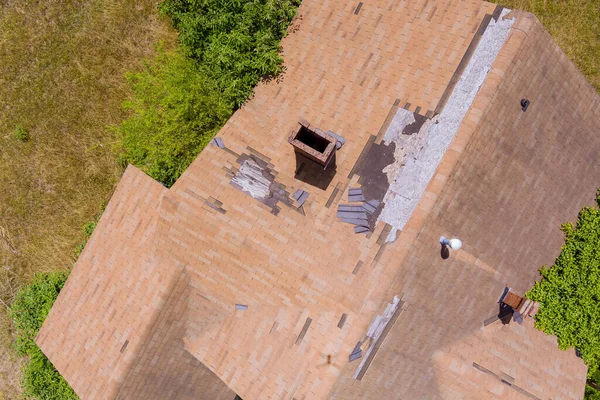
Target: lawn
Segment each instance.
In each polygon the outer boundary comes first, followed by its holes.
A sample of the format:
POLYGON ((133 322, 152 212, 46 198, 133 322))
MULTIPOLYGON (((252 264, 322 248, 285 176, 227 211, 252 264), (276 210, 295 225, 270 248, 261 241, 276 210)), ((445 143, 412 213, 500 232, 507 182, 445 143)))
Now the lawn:
POLYGON ((497 3, 509 8, 523 10, 531 12, 537 16, 559 45, 576 65, 596 90, 600 92, 600 1, 596 0, 492 0, 492 2, 497 3))
POLYGON ((3 0, 0 6, 0 137, 0 301, 0 398, 15 398, 19 391, 19 361, 10 350, 10 334, 4 304, 9 302, 17 288, 29 281, 35 272, 63 269, 70 266, 74 259, 74 250, 84 238, 83 225, 100 213, 123 172, 113 151, 114 135, 106 127, 120 123, 126 117, 121 103, 130 95, 124 72, 140 70, 142 59, 154 57, 156 43, 163 42, 167 48, 175 46, 176 34, 167 19, 159 19, 155 1, 76 0, 20 1, 3 0))

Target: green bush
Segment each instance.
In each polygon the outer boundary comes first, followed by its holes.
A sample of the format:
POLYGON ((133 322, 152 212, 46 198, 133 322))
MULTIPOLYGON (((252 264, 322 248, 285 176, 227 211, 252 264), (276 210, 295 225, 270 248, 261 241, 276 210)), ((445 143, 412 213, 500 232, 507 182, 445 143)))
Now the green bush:
POLYGON ((166 0, 159 7, 160 11, 171 18, 175 27, 179 32, 179 40, 185 55, 194 58, 205 72, 216 84, 219 90, 233 107, 239 107, 251 94, 254 87, 261 78, 274 76, 282 71, 282 59, 279 54, 281 49, 280 42, 285 35, 288 26, 295 15, 300 0, 166 0))
POLYGON ((27 130, 21 126, 17 126, 14 131, 13 134, 16 139, 25 142, 29 140, 29 134, 27 130))
POLYGON ((155 59, 147 63, 143 72, 127 75, 134 97, 124 105, 133 115, 116 128, 120 158, 123 165, 130 163, 138 166, 151 176, 170 187, 224 124, 234 111, 245 102, 260 79, 275 76, 283 70, 280 53, 280 41, 295 14, 299 0, 252 0, 248 1, 206 0, 166 0, 159 6, 160 12, 171 17, 174 25, 179 31, 180 50, 168 52, 161 51, 155 59))
MULTIPOLYGON (((559 347, 564 350, 572 347, 578 349, 589 368, 590 377, 597 376, 596 372, 600 363, 600 295, 600 210, 596 207, 587 207, 580 211, 576 225, 568 223, 561 226, 565 236, 565 242, 558 257, 551 268, 544 267, 540 269, 542 279, 527 293, 527 297, 540 303, 540 308, 535 317, 536 327, 548 334, 556 335, 559 347)), ((600 206, 600 190, 597 195, 597 202, 600 206)))
POLYGON ((37 274, 31 283, 18 292, 12 304, 10 313, 13 320, 16 332, 16 349, 19 355, 28 356, 30 360, 25 365, 23 369, 22 384, 25 398, 44 400, 58 400, 77 399, 76 395, 67 383, 37 346, 34 340, 58 295, 68 277, 68 271, 50 273, 37 274))
POLYGON ((231 110, 211 81, 199 70, 194 61, 177 52, 161 52, 141 73, 127 75, 135 96, 125 106, 133 111, 133 115, 118 127, 117 132, 120 139, 120 159, 123 164, 131 163, 140 167, 148 174, 166 185, 170 187, 230 116, 231 110))

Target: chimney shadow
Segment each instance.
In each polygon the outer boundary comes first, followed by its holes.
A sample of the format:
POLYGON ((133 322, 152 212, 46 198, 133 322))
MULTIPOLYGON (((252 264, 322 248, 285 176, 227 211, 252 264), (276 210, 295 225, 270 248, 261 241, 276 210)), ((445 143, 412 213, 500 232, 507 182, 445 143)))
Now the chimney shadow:
POLYGON ((308 184, 323 190, 327 190, 336 173, 336 165, 335 154, 329 163, 326 168, 314 161, 296 152, 295 153, 296 161, 295 178, 308 184))

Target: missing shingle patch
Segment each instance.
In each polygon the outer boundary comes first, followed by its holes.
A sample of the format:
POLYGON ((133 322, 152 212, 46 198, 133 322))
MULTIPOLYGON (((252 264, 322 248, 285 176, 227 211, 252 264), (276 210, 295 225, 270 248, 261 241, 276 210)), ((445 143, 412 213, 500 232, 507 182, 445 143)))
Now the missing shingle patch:
POLYGON ((347 317, 347 314, 345 313, 343 313, 337 325, 337 327, 341 329, 344 325, 346 321, 347 317))
POLYGON ((299 344, 301 342, 309 328, 312 321, 313 320, 309 317, 308 316, 303 327, 301 331, 296 340, 295 344, 299 344))
POLYGON ((120 350, 120 353, 123 354, 128 346, 129 342, 130 341, 126 340, 120 350))
POLYGON ((363 261, 358 261, 354 269, 353 268, 352 274, 356 275, 359 271, 363 264, 363 261))
POLYGON ((361 2, 360 1, 355 9, 354 14, 354 15, 358 15, 358 12, 359 14, 361 8, 362 8, 363 3, 361 2))

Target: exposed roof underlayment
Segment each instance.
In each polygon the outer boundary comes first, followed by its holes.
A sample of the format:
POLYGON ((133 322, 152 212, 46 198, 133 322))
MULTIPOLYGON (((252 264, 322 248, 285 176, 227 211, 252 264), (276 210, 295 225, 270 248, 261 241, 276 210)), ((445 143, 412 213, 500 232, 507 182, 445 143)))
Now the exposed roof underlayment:
POLYGON ((410 135, 402 135, 406 127, 416 121, 413 112, 400 108, 394 118, 385 134, 383 139, 386 144, 395 143, 395 162, 384 169, 390 182, 389 188, 384 198, 385 205, 378 219, 394 226, 386 240, 391 241, 395 240, 397 231, 402 230, 412 214, 435 172, 437 167, 462 123, 500 50, 505 43, 515 19, 508 15, 512 10, 504 9, 498 21, 491 20, 459 81, 453 91, 446 105, 441 113, 432 119, 425 122, 417 133, 410 135))

